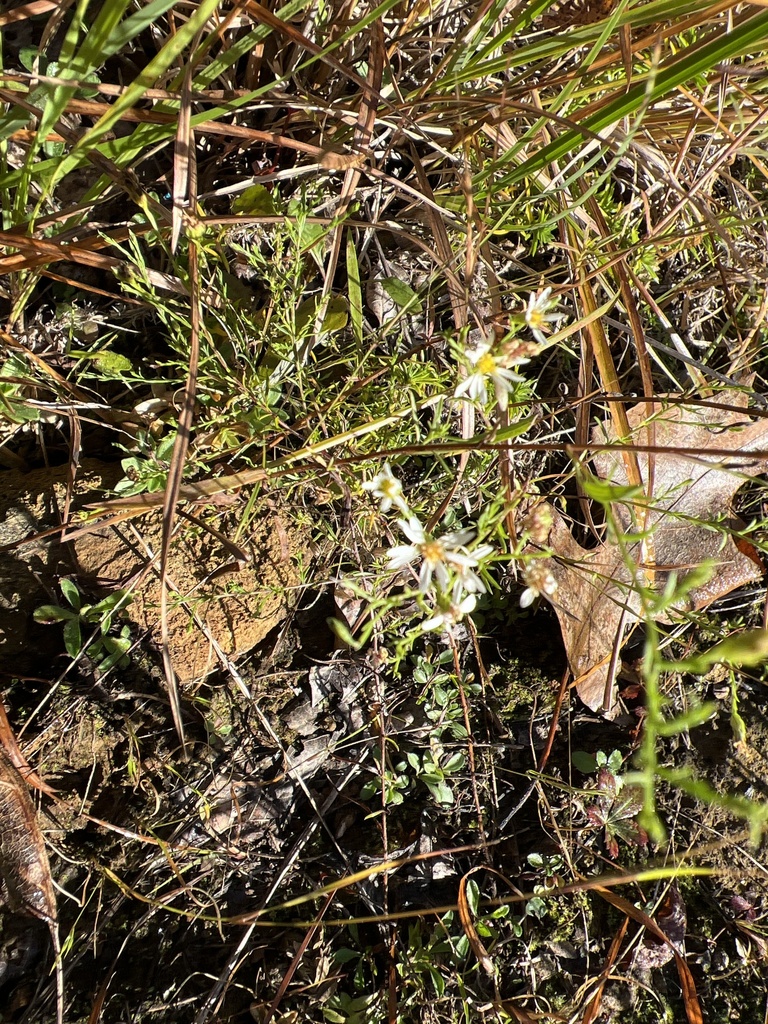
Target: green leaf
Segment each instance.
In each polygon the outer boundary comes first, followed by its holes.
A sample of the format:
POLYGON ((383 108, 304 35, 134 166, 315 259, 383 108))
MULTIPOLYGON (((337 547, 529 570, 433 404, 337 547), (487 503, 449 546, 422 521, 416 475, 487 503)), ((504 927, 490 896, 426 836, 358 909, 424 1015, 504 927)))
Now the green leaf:
POLYGON ((585 774, 590 774, 596 770, 597 766, 596 758, 592 755, 584 751, 574 751, 571 758, 573 766, 579 771, 585 774))
POLYGON ((63 595, 68 602, 76 611, 80 611, 82 604, 82 598, 79 590, 74 582, 65 577, 60 580, 60 587, 63 595))
POLYGON ((108 613, 113 614, 128 605, 132 599, 132 595, 127 590, 117 590, 101 600, 91 608, 91 615, 98 618, 108 613))
POLYGON ((638 77, 633 85, 628 88, 623 83, 613 99, 600 105, 599 110, 581 120, 577 128, 560 132, 553 141, 540 148, 502 181, 504 187, 532 178, 543 168, 560 161, 587 140, 676 90, 679 86, 731 59, 760 48, 768 35, 768 13, 760 11, 742 21, 726 33, 720 31, 681 51, 654 75, 638 77))
POLYGON ((323 240, 327 229, 323 225, 302 220, 299 227, 298 238, 300 248, 304 253, 309 252, 313 249, 323 240))
POLYGON ((82 646, 82 638, 79 618, 71 618, 65 623, 63 632, 65 649, 71 658, 76 658, 80 653, 82 646))
POLYGON ((346 623, 341 620, 333 618, 329 618, 326 622, 332 631, 344 645, 355 651, 360 650, 366 641, 368 637, 355 638, 351 633, 346 623))
POLYGON ((353 337, 357 344, 361 345, 363 341, 363 309, 362 290, 360 276, 360 271, 354 239, 350 234, 347 238, 346 256, 347 278, 347 287, 349 303, 349 308, 353 337))
POLYGON ((457 752, 452 755, 444 766, 443 769, 446 774, 454 773, 461 770, 465 764, 465 755, 461 752, 457 752))
MULTIPOLYGON (((95 125, 84 133, 65 159, 61 161, 47 185, 48 191, 58 181, 77 167, 85 153, 95 145, 123 116, 126 110, 136 105, 142 98, 147 89, 156 86, 166 71, 184 52, 219 7, 220 0, 203 0, 194 9, 188 20, 180 23, 161 48, 138 74, 134 81, 127 85, 119 97, 99 119, 95 125)), ((59 97, 53 112, 53 119, 59 116, 70 96, 71 90, 63 90, 63 97, 59 97)), ((119 0, 119 6, 124 7, 124 0, 119 0)), ((171 135, 175 130, 175 126, 171 126, 171 135)))
POLYGON ((428 964, 427 968, 438 998, 443 996, 445 989, 445 981, 438 969, 428 964))
POLYGON ((436 802, 443 805, 449 806, 454 803, 454 795, 452 790, 448 785, 443 782, 426 782, 425 778, 426 785, 436 802))
POLYGON ((33 619, 37 622, 44 624, 48 624, 80 618, 76 613, 60 606, 54 605, 41 605, 33 611, 33 619))
POLYGON ((644 489, 640 486, 615 484, 597 477, 589 473, 585 472, 582 477, 581 482, 585 493, 591 498, 604 505, 616 502, 630 503, 644 497, 644 489))
POLYGON ((545 901, 541 897, 535 896, 526 902, 525 911, 525 916, 533 916, 540 920, 544 919, 548 913, 545 901))
POLYGON ((130 637, 127 633, 127 626, 119 638, 105 636, 98 642, 92 645, 88 652, 98 664, 101 671, 107 671, 115 666, 125 667, 130 661, 127 655, 131 645, 130 637), (108 652, 106 656, 101 656, 102 651, 108 652))
POLYGON ((394 277, 381 279, 381 284, 386 293, 397 305, 400 309, 415 313, 421 312, 423 307, 418 295, 409 285, 398 278, 394 277))
POLYGON ((231 206, 233 213, 251 216, 275 216, 278 212, 276 208, 272 193, 264 184, 254 184, 247 188, 233 199, 231 206))
MULTIPOLYGON (((26 70, 30 72, 34 71, 34 63, 39 54, 38 47, 22 47, 19 52, 19 61, 26 70)), ((45 58, 43 58, 40 64, 40 71, 45 74, 46 66, 45 58)))
POLYGON ((337 950, 333 955, 333 961, 336 963, 343 964, 358 960, 360 957, 360 952, 344 947, 337 950))
POLYGON ((717 716, 719 708, 715 702, 709 702, 702 705, 694 707, 666 722, 658 723, 655 728, 659 736, 672 736, 687 732, 713 719, 717 716))
POLYGON ((471 877, 467 882, 465 890, 468 906, 470 911, 473 916, 477 916, 479 909, 480 890, 476 881, 471 877))
POLYGON ((752 629, 730 637, 716 645, 708 651, 677 662, 663 664, 663 671, 686 671, 698 674, 705 674, 714 664, 722 664, 745 667, 757 666, 768 660, 768 629, 752 629))

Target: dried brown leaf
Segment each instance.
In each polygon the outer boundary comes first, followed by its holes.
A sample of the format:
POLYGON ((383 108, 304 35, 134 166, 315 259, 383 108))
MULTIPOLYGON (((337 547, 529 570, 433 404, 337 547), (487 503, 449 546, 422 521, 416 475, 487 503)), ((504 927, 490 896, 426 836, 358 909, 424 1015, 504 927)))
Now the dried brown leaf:
POLYGON ((661 967, 673 958, 675 949, 682 954, 687 924, 687 910, 677 885, 672 883, 663 901, 656 914, 656 922, 668 941, 666 943, 655 937, 646 935, 642 944, 636 949, 632 966, 642 970, 661 967))
POLYGON ((46 922, 50 931, 56 964, 57 1018, 60 1024, 63 1019, 63 983, 56 900, 45 843, 37 821, 35 808, 25 781, 4 750, 0 746, 0 820, 2 824, 0 831, 0 871, 12 908, 32 915, 46 922))
POLYGON ((0 818, 3 822, 0 838, 0 871, 12 905, 51 924, 56 922, 56 902, 44 840, 37 823, 36 812, 26 783, 5 752, 0 747, 0 818))
POLYGON ((601 886, 596 886, 595 891, 604 899, 629 917, 645 927, 647 932, 660 942, 670 947, 677 966, 688 1024, 703 1024, 703 1017, 693 977, 685 959, 672 940, 659 925, 650 916, 623 897, 601 886))
POLYGON ((22 773, 27 785, 37 789, 57 800, 57 795, 55 790, 40 778, 38 774, 31 768, 18 745, 7 714, 2 698, 0 698, 0 743, 5 749, 6 755, 18 772, 22 773))
MULTIPOLYGON (((653 532, 654 564, 643 564, 640 543, 630 545, 627 552, 647 581, 660 591, 674 571, 681 580, 707 560, 714 560, 717 569, 707 583, 690 591, 686 607, 700 609, 738 587, 761 578, 764 569, 756 552, 728 535, 728 529, 742 525, 731 513, 731 500, 747 478, 768 472, 768 459, 748 453, 768 449, 768 418, 753 419, 746 411, 746 396, 737 392, 725 392, 716 404, 652 402, 651 407, 655 433, 653 490, 645 516, 645 527, 653 532), (728 460, 711 450, 732 452, 728 460)), ((639 595, 621 548, 609 540, 587 551, 573 537, 563 517, 552 508, 553 523, 548 542, 555 555, 547 564, 559 587, 550 599, 559 618, 570 666, 580 698, 592 709, 611 710, 607 696, 614 653, 624 626, 637 621, 640 611, 639 595)), ((593 460, 597 475, 621 487, 629 482, 620 450, 600 452, 593 460)), ((618 527, 627 534, 638 528, 633 521, 638 501, 633 504, 615 502, 611 509, 618 527)), ((648 423, 648 404, 643 401, 627 412, 630 427, 634 436, 648 423)), ((596 444, 615 443, 617 439, 610 422, 601 424, 592 436, 596 444)), ((647 486, 650 453, 639 452, 638 461, 643 484, 647 486)))

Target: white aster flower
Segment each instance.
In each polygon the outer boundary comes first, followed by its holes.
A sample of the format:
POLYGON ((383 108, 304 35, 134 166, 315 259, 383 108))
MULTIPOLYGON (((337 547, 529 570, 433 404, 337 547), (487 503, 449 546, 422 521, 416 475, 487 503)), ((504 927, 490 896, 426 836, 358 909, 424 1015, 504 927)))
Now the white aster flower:
POLYGON ((469 554, 463 547, 475 536, 473 530, 461 530, 445 534, 440 539, 428 535, 417 517, 413 516, 406 520, 398 520, 398 524, 411 543, 406 545, 399 545, 389 549, 387 567, 391 570, 401 569, 422 559, 419 577, 419 590, 424 594, 431 587, 433 575, 440 590, 447 591, 450 585, 449 568, 461 574, 476 567, 478 563, 476 558, 469 554))
MULTIPOLYGON (((485 584, 478 574, 474 572, 472 568, 465 568, 459 571, 459 579, 457 582, 461 583, 462 590, 469 594, 486 593, 487 589, 485 584)), ((494 552, 494 547, 488 543, 477 547, 470 554, 477 564, 481 563, 486 557, 494 552)))
POLYGON ((535 563, 525 570, 523 574, 527 587, 520 596, 520 608, 528 608, 536 598, 542 595, 550 598, 556 593, 558 586, 557 582, 550 570, 540 563, 535 563))
POLYGON ((488 343, 482 343, 476 349, 465 351, 465 357, 475 369, 455 388, 454 397, 466 397, 471 400, 484 400, 486 395, 486 386, 489 381, 493 384, 496 400, 502 412, 507 408, 509 392, 513 390, 514 384, 524 380, 521 376, 506 368, 507 360, 502 356, 494 355, 491 350, 492 346, 488 343))
POLYGON ((423 631, 442 630, 450 632, 455 625, 466 615, 471 613, 475 608, 477 600, 474 594, 463 594, 462 584, 460 580, 457 580, 450 595, 446 595, 438 599, 438 605, 433 616, 423 622, 421 627, 423 631))
POLYGON ((389 511, 394 504, 402 513, 408 514, 408 506, 403 496, 402 484, 393 474, 389 463, 385 463, 380 472, 371 480, 363 483, 363 489, 371 492, 377 498, 381 500, 380 511, 384 513, 389 511))
POLYGON ((551 298, 552 288, 548 287, 539 292, 531 292, 529 298, 525 312, 525 321, 538 343, 546 343, 546 334, 550 329, 549 325, 559 319, 559 315, 550 311, 557 304, 557 300, 551 298))

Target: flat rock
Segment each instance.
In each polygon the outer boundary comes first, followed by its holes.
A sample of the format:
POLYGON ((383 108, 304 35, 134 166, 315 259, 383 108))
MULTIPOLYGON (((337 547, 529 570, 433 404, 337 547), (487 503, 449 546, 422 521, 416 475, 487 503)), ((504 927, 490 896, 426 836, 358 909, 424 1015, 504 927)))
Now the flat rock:
MULTIPOLYGON (((200 678, 219 665, 215 645, 232 661, 253 648, 285 617, 289 609, 288 597, 300 581, 296 553, 307 548, 306 538, 278 511, 267 508, 248 523, 237 544, 251 559, 239 569, 222 543, 202 526, 178 518, 167 571, 170 583, 168 624, 171 652, 177 675, 182 682, 200 678)), ((50 649, 50 631, 61 627, 33 623, 32 612, 37 605, 61 601, 58 579, 69 575, 92 600, 123 587, 134 595, 125 615, 156 650, 160 649, 160 620, 159 553, 162 533, 161 512, 152 511, 116 526, 101 528, 64 545, 55 537, 27 543, 0 553, 0 669, 15 674, 39 670, 40 642, 50 649)), ((0 474, 0 545, 16 544, 59 523, 66 495, 67 466, 22 473, 10 470, 0 474)), ((84 459, 79 469, 72 502, 73 511, 98 501, 121 477, 121 466, 84 459)), ((194 516, 209 523, 224 536, 234 538, 243 505, 224 508, 194 508, 194 516)))

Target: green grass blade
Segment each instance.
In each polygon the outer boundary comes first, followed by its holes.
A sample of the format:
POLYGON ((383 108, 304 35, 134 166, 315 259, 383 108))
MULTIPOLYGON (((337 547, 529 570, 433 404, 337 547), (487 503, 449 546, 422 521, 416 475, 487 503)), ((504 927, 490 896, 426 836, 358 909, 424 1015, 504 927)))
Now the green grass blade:
POLYGON ((187 22, 183 24, 125 90, 121 96, 88 132, 80 140, 70 153, 61 163, 47 187, 49 192, 55 183, 76 167, 80 157, 89 148, 94 146, 119 120, 122 114, 140 100, 147 89, 152 87, 184 52, 219 6, 220 0, 204 0, 187 22))
POLYGON ((359 346, 363 344, 363 311, 362 290, 360 278, 360 270, 354 240, 350 234, 347 239, 346 258, 348 285, 348 295, 350 320, 355 340, 359 346))
POLYGON ((520 165, 509 176, 506 184, 513 184, 533 176, 549 164, 568 155, 583 141, 585 132, 596 134, 618 121, 635 113, 645 104, 659 101, 679 86, 711 70, 719 64, 743 55, 760 46, 768 39, 768 12, 761 12, 747 19, 726 35, 719 34, 685 51, 665 68, 659 71, 652 82, 640 81, 613 99, 598 111, 584 119, 579 127, 565 132, 520 165))

